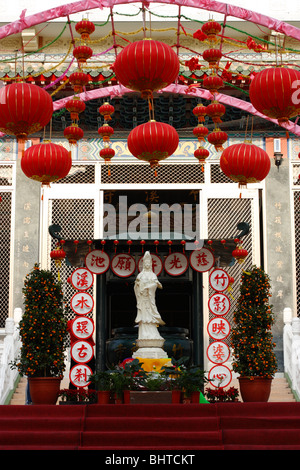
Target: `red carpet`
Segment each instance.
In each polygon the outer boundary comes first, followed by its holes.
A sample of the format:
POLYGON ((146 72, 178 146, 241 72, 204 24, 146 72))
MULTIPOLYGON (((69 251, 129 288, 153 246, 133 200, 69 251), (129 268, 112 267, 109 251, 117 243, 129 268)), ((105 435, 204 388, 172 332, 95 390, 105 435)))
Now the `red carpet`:
POLYGON ((94 450, 121 451, 146 450, 150 451, 173 450, 179 451, 188 450, 300 450, 300 403, 223 403, 225 404, 165 405, 70 405, 46 406, 42 405, 20 406, 0 406, 0 450, 94 450))

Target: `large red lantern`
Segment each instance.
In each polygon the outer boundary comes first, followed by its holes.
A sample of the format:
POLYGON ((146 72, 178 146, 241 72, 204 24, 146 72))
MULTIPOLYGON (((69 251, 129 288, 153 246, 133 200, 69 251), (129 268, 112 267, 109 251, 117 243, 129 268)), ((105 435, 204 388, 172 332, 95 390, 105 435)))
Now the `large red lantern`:
POLYGON ((170 46, 159 41, 148 39, 134 42, 126 47, 118 54, 113 68, 117 79, 122 85, 132 90, 141 92, 143 97, 147 98, 152 95, 153 91, 161 89, 174 82, 178 75, 180 66, 178 56, 170 46))
POLYGON ((199 162, 202 166, 202 171, 203 169, 203 165, 205 162, 205 161, 209 156, 209 151, 203 147, 199 147, 199 148, 195 150, 194 154, 195 158, 197 158, 199 162))
POLYGON ((234 251, 233 249, 232 256, 239 262, 237 263, 241 264, 246 260, 244 259, 248 256, 248 252, 245 248, 244 250, 241 245, 238 245, 234 251))
POLYGON ((75 93, 80 93, 83 91, 83 87, 87 85, 89 81, 89 79, 88 75, 83 72, 74 72, 70 75, 69 80, 73 87, 75 93))
POLYGON ((1 89, 0 96, 0 131, 6 134, 15 136, 20 141, 27 140, 28 135, 35 133, 46 126, 51 119, 53 112, 53 103, 50 95, 43 89, 34 84, 22 83, 16 83, 8 85, 1 89))
POLYGON ((201 123, 205 121, 206 111, 206 107, 201 103, 200 102, 193 110, 193 114, 198 118, 198 122, 201 123))
POLYGON ((273 119, 277 119, 279 125, 287 123, 290 118, 297 116, 300 112, 300 101, 297 97, 298 84, 300 83, 300 71, 285 67, 276 67, 274 68, 266 68, 257 74, 252 80, 249 91, 250 100, 255 109, 261 113, 273 119))
POLYGON ((212 119, 214 123, 218 123, 222 122, 221 119, 221 117, 225 114, 226 110, 226 109, 224 105, 215 100, 214 99, 206 108, 207 115, 212 119))
POLYGON ((174 127, 173 127, 168 124, 154 121, 150 121, 134 128, 130 133, 128 137, 128 149, 136 158, 150 163, 151 168, 155 168, 159 165, 159 161, 166 159, 176 151, 179 143, 179 137, 174 127))
POLYGON ((199 142, 204 141, 205 141, 205 137, 208 135, 209 131, 207 127, 203 126, 203 124, 199 124, 198 126, 193 129, 193 133, 197 138, 199 142))
POLYGON ((217 75, 212 75, 205 77, 203 80, 203 86, 206 90, 207 89, 213 94, 218 92, 218 90, 224 86, 224 82, 223 82, 222 78, 217 75))
POLYGON ((90 38, 90 34, 92 34, 95 30, 95 25, 90 21, 86 19, 81 20, 83 21, 78 22, 75 26, 75 28, 76 32, 80 34, 82 40, 89 40, 90 38))
POLYGON ((114 133, 114 129, 106 123, 104 125, 97 129, 99 134, 102 138, 104 142, 109 142, 110 140, 111 135, 114 133))
POLYGON ((84 64, 93 54, 93 50, 88 46, 84 45, 80 45, 80 46, 75 47, 73 51, 73 55, 77 60, 79 64, 84 64))
POLYGON ((113 114, 115 110, 114 106, 107 102, 104 103, 104 104, 99 107, 99 113, 103 116, 105 121, 111 120, 111 114, 113 114))
POLYGON ((111 174, 109 165, 111 161, 111 160, 115 155, 115 150, 110 147, 104 147, 104 148, 100 150, 99 154, 101 158, 103 158, 106 164, 108 164, 108 174, 110 177, 110 173, 111 174))
POLYGON ((218 151, 222 151, 223 149, 223 144, 227 141, 228 137, 227 133, 223 131, 222 132, 219 128, 215 128, 214 131, 209 134, 208 134, 207 138, 208 142, 214 145, 216 150, 218 151))
POLYGON ((209 40, 212 41, 216 41, 216 35, 220 33, 221 31, 221 25, 217 22, 213 20, 208 20, 208 22, 204 23, 201 29, 203 33, 207 35, 209 40))
POLYGON ((79 114, 83 112, 84 111, 86 106, 84 102, 85 101, 80 100, 80 98, 76 97, 74 97, 67 102, 65 107, 70 113, 72 122, 73 121, 75 121, 79 119, 79 114))
POLYGON ((257 146, 250 143, 233 144, 226 148, 223 152, 220 159, 220 167, 223 173, 233 181, 239 183, 239 186, 247 185, 247 183, 257 183, 263 180, 269 173, 271 165, 270 158, 266 152, 257 146))
POLYGON ((62 146, 51 142, 45 141, 43 143, 34 145, 28 148, 23 154, 21 161, 21 169, 28 178, 42 183, 42 185, 48 185, 52 182, 54 182, 67 176, 71 168, 72 162, 71 153, 62 146))
POLYGON ((222 51, 221 53, 220 49, 206 49, 208 50, 204 50, 202 55, 204 60, 208 62, 209 63, 209 67, 212 68, 216 67, 218 63, 222 56, 222 51))
POLYGON ((77 145, 77 142, 83 138, 84 134, 83 130, 76 124, 74 123, 64 129, 64 135, 67 140, 68 140, 70 145, 77 145))

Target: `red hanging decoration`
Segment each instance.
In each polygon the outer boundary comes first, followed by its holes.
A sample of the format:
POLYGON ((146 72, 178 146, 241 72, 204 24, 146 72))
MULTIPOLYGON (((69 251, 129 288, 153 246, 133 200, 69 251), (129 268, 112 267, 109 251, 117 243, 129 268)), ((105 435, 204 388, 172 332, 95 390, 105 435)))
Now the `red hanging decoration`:
POLYGON ((65 259, 66 255, 66 252, 61 248, 63 247, 58 246, 58 247, 50 252, 50 256, 55 262, 56 267, 58 271, 58 281, 60 281, 60 268, 62 260, 65 259))
POLYGON ((81 20, 83 21, 78 22, 75 26, 75 28, 76 32, 80 34, 83 41, 88 40, 90 40, 90 36, 95 30, 95 25, 90 21, 86 19, 81 20))
POLYGON ((273 119, 277 119, 279 125, 285 124, 292 118, 296 116, 300 113, 300 101, 296 97, 297 88, 295 88, 295 83, 299 83, 300 79, 300 71, 286 67, 276 67, 274 68, 267 68, 256 74, 251 83, 249 90, 250 101, 257 111, 273 119))
POLYGON ((171 248, 173 243, 172 240, 170 240, 166 243, 169 245, 169 253, 171 253, 171 248))
POLYGON ((102 248, 102 253, 104 251, 104 247, 106 243, 106 241, 105 240, 101 240, 102 248))
POLYGON ((88 59, 93 56, 93 51, 89 46, 83 45, 82 45, 75 47, 73 50, 73 55, 77 60, 80 65, 83 64, 85 64, 88 59))
POLYGON ((214 123, 220 123, 222 122, 221 117, 225 114, 226 110, 225 106, 220 103, 216 100, 213 100, 207 107, 207 115, 212 119, 214 123))
POLYGON ((127 242, 128 248, 128 252, 130 255, 130 248, 132 244, 132 240, 128 240, 127 242))
POLYGON ((75 255, 77 252, 78 248, 79 240, 74 240, 73 242, 75 246, 75 255))
POLYGON ((224 82, 223 82, 222 78, 217 75, 212 75, 205 77, 203 80, 203 88, 207 89, 213 94, 218 92, 218 90, 224 86, 224 82))
POLYGON ((74 72, 70 75, 69 80, 69 81, 73 87, 74 92, 76 93, 80 93, 82 92, 84 87, 88 84, 89 80, 89 79, 88 75, 83 72, 79 71, 80 72, 74 72))
POLYGON ((141 240, 140 243, 142 246, 142 253, 144 253, 144 246, 146 242, 144 241, 146 240, 141 240))
POLYGON ((210 68, 215 68, 217 65, 222 56, 222 52, 218 49, 208 49, 204 51, 202 55, 204 60, 208 62, 210 68))
POLYGON ((193 109, 193 113, 198 119, 198 123, 202 123, 205 122, 206 111, 206 107, 201 103, 200 103, 193 109))
POLYGON ((185 240, 182 240, 181 243, 183 251, 184 254, 185 252, 185 244, 186 244, 185 240))
POLYGON ((78 121, 79 119, 79 114, 83 112, 85 110, 86 106, 84 102, 78 97, 74 97, 67 102, 65 108, 70 112, 72 121, 78 121))
POLYGON ((213 41, 213 42, 217 40, 217 37, 216 37, 221 31, 221 25, 217 22, 211 19, 212 20, 209 20, 205 23, 203 24, 201 29, 202 33, 206 35, 207 36, 209 41, 213 41))
MULTIPOLYGON (((99 153, 100 157, 104 159, 105 163, 109 165, 111 161, 115 154, 115 152, 112 148, 108 147, 104 147, 106 148, 101 149, 99 153)), ((111 171, 110 173, 110 169, 108 166, 108 174, 110 177, 111 171)))
POLYGON ((153 242, 156 248, 156 253, 158 253, 158 248, 159 242, 160 241, 156 240, 153 242))
POLYGON ((178 134, 174 128, 168 124, 154 121, 150 121, 134 128, 130 133, 128 137, 128 149, 137 159, 149 162, 151 168, 155 168, 155 175, 156 173, 156 168, 161 160, 163 160, 172 155, 176 150, 178 146, 179 140, 178 134))
POLYGON ((223 144, 227 141, 228 137, 227 133, 223 131, 222 132, 219 128, 215 128, 214 131, 209 134, 208 134, 207 138, 208 142, 214 145, 216 150, 219 151, 223 151, 223 144))
POLYGON ((53 112, 53 103, 50 95, 43 89, 35 84, 21 83, 15 83, 5 86, 1 91, 0 120, 0 131, 6 134, 15 136, 19 142, 27 140, 28 136, 38 131, 46 126, 50 122, 53 112))
POLYGON ((250 143, 243 143, 241 144, 235 144, 226 148, 222 154, 220 160, 220 168, 225 175, 233 181, 239 183, 239 186, 245 186, 249 183, 257 183, 265 179, 269 172, 271 167, 270 157, 268 155, 265 151, 257 146, 250 143))
POLYGON ((118 240, 114 240, 115 249, 115 253, 116 253, 117 247, 119 243, 119 241, 118 240))
POLYGON ((202 166, 202 171, 203 169, 203 164, 204 164, 206 159, 207 159, 209 155, 209 151, 203 147, 199 147, 199 148, 195 150, 194 155, 199 161, 199 162, 202 166))
POLYGON ((72 165, 72 160, 71 153, 62 146, 46 141, 42 142, 44 143, 34 145, 30 147, 25 151, 23 153, 21 160, 21 168, 24 174, 29 178, 35 181, 39 181, 44 185, 48 185, 63 178, 68 175, 72 165))
POLYGON ((233 249, 232 256, 239 262, 237 263, 242 264, 245 260, 248 254, 248 251, 242 248, 240 244, 234 251, 233 249))
POLYGON ((107 102, 106 102, 101 106, 99 108, 99 113, 103 116, 105 121, 107 121, 111 120, 111 115, 113 114, 115 110, 114 106, 113 106, 107 102))
POLYGON ((77 145, 77 142, 83 138, 84 134, 83 130, 76 124, 74 123, 64 129, 64 135, 67 140, 68 140, 70 145, 77 145))
POLYGON ((93 243, 93 241, 91 240, 87 240, 87 243, 89 247, 89 253, 91 251, 91 247, 93 243))
POLYGON ((127 46, 118 54, 113 67, 118 82, 129 89, 141 92, 143 97, 147 98, 153 94, 153 91, 161 89, 174 82, 178 75, 180 66, 178 57, 174 50, 168 45, 162 42, 154 40, 144 39, 132 43, 127 46))
POLYGON ((193 129, 193 133, 197 138, 200 144, 203 141, 205 141, 205 137, 208 135, 209 131, 207 127, 203 126, 203 124, 199 124, 196 128, 193 129))
POLYGON ((113 135, 114 131, 114 129, 106 123, 104 125, 99 128, 98 129, 98 133, 102 138, 104 142, 109 142, 110 140, 111 135, 113 135))

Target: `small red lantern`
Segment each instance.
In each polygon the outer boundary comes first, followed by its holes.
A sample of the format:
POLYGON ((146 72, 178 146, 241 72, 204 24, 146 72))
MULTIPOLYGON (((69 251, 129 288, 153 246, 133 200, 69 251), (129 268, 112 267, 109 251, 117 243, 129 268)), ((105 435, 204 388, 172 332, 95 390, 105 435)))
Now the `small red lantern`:
POLYGON ((224 82, 223 82, 222 78, 217 75, 210 75, 212 76, 208 76, 203 79, 203 86, 206 90, 207 89, 213 94, 218 92, 218 90, 224 86, 224 82))
POLYGON ((83 91, 83 87, 87 85, 89 81, 89 79, 88 75, 83 72, 74 72, 70 75, 69 80, 73 87, 75 93, 80 93, 83 91))
POLYGON ((107 102, 106 102, 101 106, 99 108, 99 113, 103 116, 105 121, 111 120, 111 114, 113 114, 115 110, 114 106, 107 102))
POLYGON ((208 142, 214 145, 216 150, 219 151, 223 151, 223 144, 227 141, 228 137, 227 133, 223 131, 222 131, 218 128, 217 127, 214 131, 209 134, 208 134, 207 138, 208 142))
POLYGON ((208 49, 202 52, 203 59, 209 63, 209 67, 212 68, 216 67, 218 63, 222 56, 222 52, 218 49, 208 49))
POLYGON ((84 134, 83 130, 76 124, 74 123, 64 129, 64 135, 67 140, 68 140, 70 145, 77 145, 77 142, 83 138, 84 134))
POLYGON ((66 255, 66 253, 61 247, 57 247, 57 248, 51 251, 50 254, 51 259, 55 260, 57 262, 61 262, 61 260, 65 259, 66 255))
POLYGON ((200 102, 193 110, 193 114, 198 118, 198 122, 201 123, 205 121, 206 111, 206 107, 201 103, 200 102))
POLYGON ((106 123, 104 125, 97 129, 99 134, 102 138, 104 142, 109 142, 110 140, 110 136, 114 133, 114 129, 106 123))
POLYGON ((217 22, 213 20, 207 20, 209 21, 202 25, 201 32, 207 35, 209 40, 212 41, 216 41, 216 35, 220 33, 221 31, 221 25, 217 22))
POLYGON ((153 91, 161 89, 174 82, 178 75, 180 66, 178 57, 174 50, 168 45, 162 42, 154 40, 144 39, 132 43, 127 46, 118 54, 113 68, 117 79, 122 85, 132 90, 141 92, 143 97, 147 98, 152 95, 153 91))
POLYGON ((225 114, 226 110, 225 106, 220 103, 217 101, 212 101, 212 103, 207 106, 207 115, 212 119, 214 123, 221 123, 221 117, 225 114))
POLYGON ((74 97, 74 98, 68 101, 65 107, 70 113, 71 115, 71 120, 74 121, 78 120, 79 118, 79 113, 82 113, 85 109, 86 105, 85 105, 84 101, 80 100, 80 98, 76 97, 74 97))
POLYGON ((23 154, 21 161, 21 168, 24 174, 29 178, 35 181, 39 181, 44 185, 49 185, 49 184, 65 177, 71 169, 72 161, 71 153, 62 146, 46 141, 42 142, 44 143, 34 145, 28 148, 23 154))
POLYGON ((249 90, 250 101, 257 111, 273 119, 277 119, 279 125, 287 123, 290 118, 297 116, 300 112, 300 101, 297 97, 297 89, 296 85, 300 82, 300 71, 286 67, 279 67, 275 68, 267 68, 256 74, 251 83, 249 90))
POLYGON ((83 45, 82 45, 75 47, 73 50, 73 55, 77 60, 79 64, 83 64, 93 55, 93 51, 89 46, 83 45))
MULTIPOLYGON (((111 161, 111 160, 115 155, 115 150, 109 147, 104 147, 106 148, 101 149, 99 153, 100 157, 104 159, 105 163, 109 165, 111 161)), ((110 168, 108 168, 108 174, 110 177, 110 168)))
POLYGON ((242 264, 245 260, 248 254, 248 251, 244 249, 239 245, 234 251, 233 249, 232 256, 239 262, 237 263, 242 264))
POLYGON ((197 158, 198 159, 200 164, 202 164, 202 170, 203 168, 203 164, 204 164, 206 159, 207 159, 209 155, 209 151, 203 147, 199 147, 199 148, 195 150, 194 154, 195 158, 197 158))
POLYGON ((220 167, 223 173, 233 181, 239 183, 239 187, 245 185, 248 183, 257 183, 263 180, 269 173, 271 165, 270 158, 266 152, 257 146, 250 143, 244 143, 240 144, 235 144, 226 148, 222 154, 220 160, 220 167))
POLYGON ((128 137, 128 149, 134 156, 140 160, 146 161, 150 163, 151 168, 155 168, 159 165, 159 161, 164 160, 175 152, 178 146, 179 141, 179 137, 174 127, 173 127, 168 124, 154 121, 150 121, 134 128, 130 133, 128 137))
POLYGON ((76 32, 80 34, 82 40, 89 40, 90 38, 90 34, 92 34, 95 30, 95 25, 90 21, 86 19, 83 19, 83 20, 77 23, 75 27, 76 32))
POLYGON ((207 127, 203 126, 203 124, 199 124, 198 126, 193 129, 193 134, 197 137, 199 142, 204 141, 205 141, 205 137, 208 135, 209 131, 207 127))
POLYGON ((46 126, 50 122, 53 112, 53 103, 50 95, 43 89, 36 85, 21 82, 23 83, 15 83, 6 86, 1 89, 0 98, 0 131, 6 134, 15 136, 20 141, 27 140, 28 135, 35 133, 46 126))

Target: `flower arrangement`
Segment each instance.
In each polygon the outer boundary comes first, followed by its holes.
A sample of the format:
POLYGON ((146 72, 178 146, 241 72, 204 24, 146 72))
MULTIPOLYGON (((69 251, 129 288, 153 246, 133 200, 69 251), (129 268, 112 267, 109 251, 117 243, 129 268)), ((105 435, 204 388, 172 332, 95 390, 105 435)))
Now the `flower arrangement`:
POLYGON ((82 403, 96 403, 97 399, 97 393, 95 390, 89 389, 80 388, 78 389, 62 389, 60 390, 58 395, 61 399, 62 402, 82 403))
POLYGON ((207 399, 210 403, 221 402, 236 402, 239 395, 239 392, 237 388, 233 387, 228 388, 230 389, 225 390, 225 389, 221 387, 217 387, 215 388, 206 388, 205 393, 205 395, 207 399))
POLYGON ((272 307, 269 303, 270 293, 270 281, 268 275, 260 268, 253 266, 252 270, 243 273, 241 280, 240 294, 237 309, 234 313, 234 321, 235 325, 232 331, 231 344, 233 348, 233 353, 234 359, 232 367, 235 372, 239 373, 241 377, 254 377, 258 376, 266 378, 273 378, 277 369, 277 361, 274 352, 275 342, 274 344, 271 329, 274 322, 274 315, 272 311, 272 307))
POLYGON ((22 342, 20 354, 20 358, 12 364, 12 368, 17 368, 20 374, 30 377, 57 377, 62 375, 65 368, 65 360, 64 353, 68 336, 67 329, 67 322, 64 316, 63 305, 63 295, 61 289, 61 284, 56 282, 54 276, 51 271, 40 269, 38 264, 35 264, 33 270, 26 276, 23 289, 25 308, 23 316, 19 324, 20 337, 22 342))

